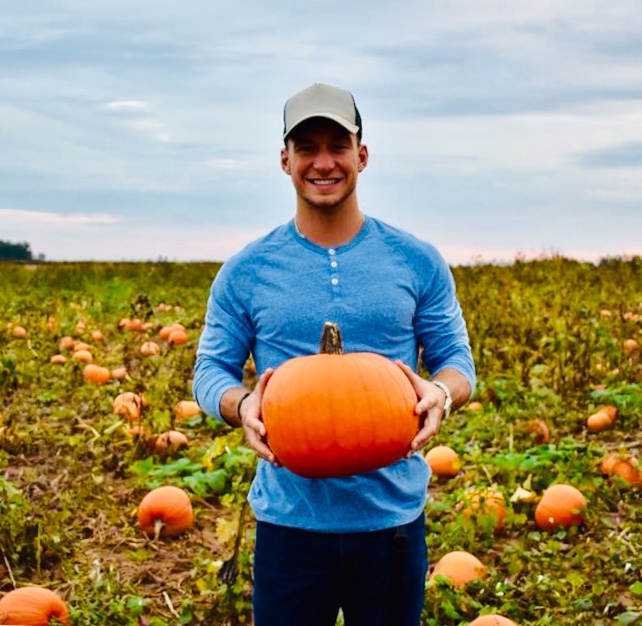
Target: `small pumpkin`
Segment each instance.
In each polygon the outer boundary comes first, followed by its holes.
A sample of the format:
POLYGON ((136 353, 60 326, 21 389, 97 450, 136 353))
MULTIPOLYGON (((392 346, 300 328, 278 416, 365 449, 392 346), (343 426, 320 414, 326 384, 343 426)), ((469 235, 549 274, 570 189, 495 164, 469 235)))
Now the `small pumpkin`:
POLYGON ((86 350, 77 350, 79 351, 74 351, 73 355, 73 359, 78 362, 83 363, 90 363, 93 361, 93 357, 90 351, 86 350))
POLYGON ((143 405, 143 400, 141 395, 130 391, 121 393, 112 400, 112 409, 115 414, 129 421, 134 421, 140 419, 143 405))
POLYGON ((477 412, 483 412, 484 408, 482 403, 478 401, 472 401, 466 405, 465 410, 467 410, 477 412))
POLYGON ((486 568, 480 560, 471 553, 464 551, 453 551, 446 554, 437 562, 433 571, 430 576, 430 580, 434 580, 439 574, 451 580, 456 589, 462 587, 474 580, 485 578, 487 574, 486 568))
POLYGON ((139 350, 142 356, 155 356, 160 355, 161 351, 160 346, 156 342, 150 341, 142 343, 139 350))
POLYGON ((46 588, 34 586, 26 586, 10 591, 0 599, 0 624, 19 624, 23 626, 47 626, 52 618, 63 624, 69 624, 69 611, 64 601, 54 592, 46 588))
POLYGON ((428 450, 424 456, 426 462, 430 465, 432 472, 435 476, 448 477, 456 476, 459 472, 461 467, 461 462, 458 453, 453 449, 446 445, 439 445, 428 450))
POLYGON ((59 342, 59 348, 62 352, 62 350, 72 350, 76 342, 74 338, 70 336, 63 336, 59 342))
POLYGON ((632 338, 629 338, 624 341, 622 345, 623 345, 623 349, 627 352, 634 352, 638 350, 639 350, 639 345, 638 341, 632 338))
POLYGON ((584 517, 584 511, 587 505, 585 497, 577 488, 567 484, 555 484, 546 489, 536 507, 535 512, 535 520, 539 529, 547 531, 556 530, 561 527, 568 527, 582 524, 584 517))
POLYGON ((29 335, 28 334, 25 328, 21 326, 14 326, 12 329, 12 335, 17 338, 25 338, 29 335))
POLYGON ((137 511, 137 518, 140 528, 147 534, 156 537, 173 537, 193 527, 193 510, 189 496, 183 489, 170 485, 166 485, 154 489, 146 494, 139 504, 137 511))
POLYGON ((611 422, 615 422, 618 416, 618 407, 615 405, 602 405, 598 407, 596 412, 600 412, 605 413, 610 417, 611 422))
POLYGON ((636 459, 630 458, 621 458, 615 461, 610 473, 614 481, 616 476, 617 477, 626 484, 633 486, 638 486, 642 484, 642 473, 636 459))
POLYGON ((76 352, 84 350, 86 351, 90 351, 91 347, 88 343, 84 342, 75 342, 73 346, 73 351, 76 352))
POLYGON ((551 436, 548 424, 542 418, 532 418, 523 425, 523 430, 529 435, 534 438, 536 445, 541 445, 550 442, 551 436))
POLYGON ((324 327, 319 354, 296 357, 281 364, 273 373, 266 386, 262 400, 262 413, 267 433, 268 443, 279 462, 294 473, 310 478, 337 477, 371 471, 400 460, 408 451, 412 440, 418 430, 419 421, 415 411, 417 397, 411 382, 397 365, 382 355, 365 352, 344 353, 340 331, 336 324, 328 322, 324 327))
POLYGON ((613 425, 610 417, 607 413, 602 411, 597 411, 599 412, 589 415, 586 421, 587 429, 591 432, 599 432, 610 429, 613 425))
POLYGON ((180 328, 175 328, 169 333, 167 341, 172 345, 181 345, 187 343, 188 339, 187 333, 184 329, 180 328))
POLYGON ((85 365, 83 372, 83 377, 86 381, 97 384, 106 384, 111 378, 111 373, 109 369, 92 363, 85 365))
POLYGON ((112 379, 113 378, 118 380, 122 380, 126 378, 128 372, 126 367, 124 366, 120 366, 111 370, 112 379))
POLYGON ((493 528, 493 532, 496 534, 501 530, 506 513, 504 493, 494 489, 482 489, 466 496, 463 501, 464 507, 462 511, 463 515, 470 518, 476 518, 492 520, 493 528))
POLYGON ((503 616, 496 614, 487 614, 477 618, 471 622, 470 622, 469 626, 518 626, 515 622, 503 616))
POLYGON ((195 401, 187 400, 181 400, 175 405, 174 409, 176 414, 179 419, 188 419, 197 415, 201 412, 201 408, 195 401))
POLYGON ((50 363, 53 364, 62 364, 66 363, 67 360, 65 356, 61 354, 55 354, 57 355, 53 355, 50 359, 50 363))
POLYGON ((154 445, 155 449, 160 452, 165 452, 174 451, 183 448, 188 447, 189 443, 187 436, 182 432, 174 430, 170 430, 160 434, 155 438, 154 445))
POLYGON ((91 332, 90 337, 92 341, 99 342, 103 342, 105 341, 105 337, 102 331, 98 330, 95 330, 91 332))

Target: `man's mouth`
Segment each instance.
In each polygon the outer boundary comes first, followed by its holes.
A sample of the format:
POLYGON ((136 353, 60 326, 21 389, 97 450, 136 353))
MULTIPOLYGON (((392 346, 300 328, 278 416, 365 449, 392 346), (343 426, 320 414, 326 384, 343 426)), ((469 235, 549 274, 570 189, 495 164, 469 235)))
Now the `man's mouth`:
POLYGON ((325 178, 323 179, 315 178, 313 179, 309 179, 309 182, 316 185, 322 186, 326 186, 337 184, 340 182, 341 178, 325 178))

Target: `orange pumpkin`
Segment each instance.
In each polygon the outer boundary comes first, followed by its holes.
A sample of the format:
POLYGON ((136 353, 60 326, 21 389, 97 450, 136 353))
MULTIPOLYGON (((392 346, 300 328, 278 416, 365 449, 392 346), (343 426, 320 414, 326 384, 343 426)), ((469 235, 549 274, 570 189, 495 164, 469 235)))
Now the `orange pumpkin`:
POLYGON ((606 412, 600 411, 593 414, 588 417, 586 422, 587 428, 590 432, 600 432, 612 428, 612 420, 606 412))
POLYGON ((523 430, 534 438, 537 445, 541 445, 550 442, 551 437, 549 428, 546 422, 539 418, 534 418, 527 421, 523 426, 523 430))
POLYGON ((555 484, 546 489, 536 507, 535 512, 535 520, 538 527, 542 530, 556 530, 561 527, 569 527, 583 523, 584 510, 587 504, 583 494, 576 488, 567 484, 555 484))
POLYGON ((92 331, 90 336, 93 342, 94 341, 99 342, 103 342, 105 341, 105 337, 102 331, 98 330, 93 330, 95 331, 92 331))
POLYGON ((458 453, 450 447, 445 445, 439 445, 428 450, 424 457, 431 468, 432 472, 435 476, 452 477, 457 475, 461 467, 461 462, 458 453))
POLYGON ((169 334, 167 341, 173 345, 181 345, 187 343, 188 339, 187 333, 184 329, 180 328, 174 328, 169 334))
POLYGON ((134 421, 140 419, 143 405, 142 395, 131 392, 123 392, 116 396, 112 402, 112 408, 114 413, 122 417, 128 421, 134 421))
POLYGON ((642 473, 639 467, 636 459, 629 457, 630 458, 623 457, 616 460, 610 472, 611 476, 617 477, 629 485, 637 486, 642 484, 642 473))
POLYGON ((125 379, 127 375, 127 368, 124 366, 120 366, 111 370, 111 374, 112 378, 116 379, 121 380, 125 379))
POLYGON ((186 400, 182 400, 177 403, 174 408, 176 414, 179 419, 187 419, 193 417, 197 415, 201 412, 200 406, 194 401, 186 400))
POLYGON ((66 350, 73 349, 74 346, 76 342, 71 336, 63 336, 60 340, 59 345, 59 349, 62 350, 66 350))
POLYGON ((623 349, 627 352, 634 352, 638 350, 639 350, 639 345, 638 341, 632 338, 628 338, 630 339, 626 339, 623 343, 623 349))
POLYGON ((469 626, 519 626, 514 622, 507 618, 497 614, 489 614, 478 617, 470 623, 469 626))
POLYGON ((0 624, 19 624, 23 626, 47 626, 50 620, 56 618, 61 624, 69 624, 69 612, 65 603, 55 592, 42 587, 28 586, 19 588, 9 592, 0 599, 0 624))
POLYGON ((618 416, 618 410, 617 406, 613 405, 602 405, 598 407, 596 412, 606 413, 610 417, 611 422, 615 422, 618 416))
POLYGON ((481 402, 477 401, 471 401, 465 408, 465 410, 468 410, 476 412, 481 412, 485 409, 484 408, 481 402))
POLYGON ((109 382, 111 375, 110 371, 108 368, 96 365, 97 364, 90 363, 83 368, 83 377, 86 381, 101 385, 109 382))
POLYGON ((320 354, 292 358, 280 365, 268 381, 262 400, 262 412, 269 444, 279 462, 294 473, 310 478, 336 477, 371 471, 398 461, 408 452, 411 441, 418 431, 419 420, 415 412, 417 397, 413 387, 401 369, 386 357, 375 353, 359 352, 343 354, 341 336, 337 325, 327 322, 322 336, 320 354))
POLYGON ((436 564, 434 569, 430 576, 430 580, 434 580, 439 575, 444 576, 452 581, 453 585, 457 588, 462 587, 473 580, 485 578, 487 573, 484 565, 479 559, 470 553, 465 551, 452 551, 443 556, 436 564))
POLYGON ((181 432, 172 430, 163 433, 157 436, 154 442, 155 449, 158 451, 173 451, 182 448, 187 447, 189 443, 187 436, 181 432))
POLYGON ((12 329, 12 333, 14 337, 19 338, 26 338, 28 334, 25 328, 21 326, 14 326, 12 329))
POLYGON ((90 363, 93 361, 93 357, 91 353, 87 350, 78 350, 73 353, 73 359, 78 362, 85 363, 90 363))
POLYGON ((50 363, 53 364, 62 364, 66 363, 66 359, 67 360, 65 356, 61 354, 55 354, 57 355, 53 355, 50 359, 50 363))
POLYGON ((192 527, 193 523, 193 510, 189 496, 183 489, 170 485, 155 488, 144 496, 137 509, 137 519, 142 530, 149 535, 161 537, 170 537, 175 536, 192 527))
POLYGON ((505 505, 505 499, 503 493, 499 491, 491 489, 483 489, 464 498, 464 503, 465 507, 462 511, 463 515, 467 517, 485 518, 492 520, 494 533, 498 533, 502 527, 506 512, 505 505))
POLYGON ((146 356, 158 356, 161 352, 160 346, 155 342, 151 341, 141 343, 140 350, 141 355, 146 356))

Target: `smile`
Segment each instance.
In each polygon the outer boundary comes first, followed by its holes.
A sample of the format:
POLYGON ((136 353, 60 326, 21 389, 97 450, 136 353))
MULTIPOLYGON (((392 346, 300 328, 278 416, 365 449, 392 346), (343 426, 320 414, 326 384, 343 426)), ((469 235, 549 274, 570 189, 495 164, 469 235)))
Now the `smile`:
POLYGON ((342 180, 339 178, 331 178, 327 179, 309 179, 309 182, 316 185, 331 185, 339 183, 342 180))

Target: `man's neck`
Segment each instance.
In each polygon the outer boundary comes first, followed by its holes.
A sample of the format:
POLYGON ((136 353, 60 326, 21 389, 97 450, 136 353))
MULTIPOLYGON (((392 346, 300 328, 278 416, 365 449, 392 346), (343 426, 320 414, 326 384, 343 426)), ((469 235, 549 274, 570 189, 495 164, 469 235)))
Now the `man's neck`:
POLYGON ((365 221, 365 215, 356 207, 349 211, 325 212, 320 209, 306 209, 298 208, 294 220, 295 226, 300 235, 317 245, 324 247, 337 247, 346 244, 354 238, 362 228, 365 221))

